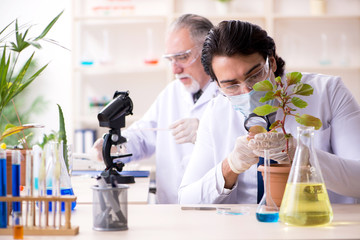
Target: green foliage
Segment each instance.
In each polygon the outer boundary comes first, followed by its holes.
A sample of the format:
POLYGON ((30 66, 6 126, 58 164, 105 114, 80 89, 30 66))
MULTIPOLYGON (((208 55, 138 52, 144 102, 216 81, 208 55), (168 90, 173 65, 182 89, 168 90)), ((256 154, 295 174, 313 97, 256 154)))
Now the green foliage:
POLYGON ((317 130, 321 128, 322 124, 321 120, 313 116, 306 114, 301 115, 292 113, 297 110, 296 108, 303 108, 307 107, 308 103, 295 95, 305 96, 309 96, 313 94, 314 89, 309 84, 301 83, 302 75, 300 72, 293 72, 286 74, 286 79, 284 80, 279 77, 275 78, 275 86, 269 80, 265 80, 257 83, 252 87, 256 91, 267 91, 266 95, 258 101, 263 102, 276 99, 280 102, 279 106, 272 106, 267 104, 259 107, 255 108, 253 112, 260 116, 264 116, 276 111, 280 109, 283 113, 283 119, 275 121, 270 127, 271 131, 275 131, 280 127, 288 140, 292 135, 287 133, 285 127, 285 123, 287 116, 293 116, 298 123, 307 126, 313 126, 317 130), (290 108, 290 104, 293 104, 295 108, 291 107, 290 108), (290 91, 289 86, 294 86, 290 91))
POLYGON ((43 136, 42 143, 39 144, 40 147, 44 149, 45 145, 51 141, 54 141, 60 143, 62 142, 64 147, 63 148, 63 154, 66 166, 69 171, 68 157, 67 144, 66 130, 65 127, 65 122, 62 109, 60 105, 58 104, 57 103, 59 115, 59 131, 53 131, 49 134, 44 134, 43 136))
POLYGON ((63 142, 63 154, 66 166, 69 171, 68 155, 67 150, 67 138, 66 134, 65 123, 64 119, 63 112, 59 104, 57 104, 59 112, 59 141, 60 143, 63 142))
POLYGON ((278 109, 278 107, 274 107, 270 105, 266 104, 267 105, 260 106, 256 108, 255 108, 253 112, 259 116, 264 116, 269 114, 273 112, 276 112, 278 109))
POLYGON ((290 107, 289 104, 292 103, 295 107, 300 108, 304 108, 308 106, 307 102, 294 95, 307 96, 312 95, 314 89, 309 84, 301 83, 302 74, 299 72, 293 72, 286 74, 285 82, 279 77, 276 78, 274 86, 269 80, 265 80, 257 83, 252 87, 256 91, 268 91, 264 97, 260 99, 260 102, 264 102, 275 99, 279 100, 279 106, 272 106, 267 104, 259 107, 255 108, 253 112, 260 116, 264 116, 276 111, 280 108, 283 112, 284 116, 283 120, 281 120, 274 125, 272 129, 280 128, 284 128, 284 132, 286 135, 285 126, 285 120, 287 116, 294 116, 297 122, 303 125, 308 126, 313 126, 318 130, 322 125, 321 120, 315 117, 305 114, 301 116, 291 113, 297 110, 297 109, 290 107), (294 86, 292 91, 288 91, 290 86, 294 86))
POLYGON ((3 117, 3 111, 4 109, 12 99, 18 95, 34 81, 44 70, 47 66, 47 64, 39 68, 33 74, 29 74, 29 70, 34 60, 35 51, 23 62, 25 62, 22 66, 18 66, 21 53, 30 46, 40 49, 41 47, 40 41, 42 40, 57 43, 52 40, 48 40, 44 38, 62 14, 63 11, 55 17, 45 28, 40 35, 34 38, 27 38, 28 34, 32 26, 27 27, 23 26, 19 27, 17 18, 0 31, 0 48, 2 48, 2 52, 0 58, 0 123, 3 117), (15 41, 6 41, 7 38, 15 33, 15 41), (9 33, 6 33, 10 26, 14 24, 15 22, 15 29, 9 33), (18 73, 14 73, 16 69, 20 69, 18 73))
MULTIPOLYGON (((43 111, 47 103, 44 98, 40 96, 35 99, 29 105, 29 107, 24 107, 26 99, 21 95, 20 95, 14 99, 14 107, 12 104, 8 104, 3 110, 3 115, 6 116, 6 122, 4 121, 0 123, 0 132, 5 131, 7 127, 11 126, 15 126, 19 121, 16 112, 17 110, 21 118, 21 122, 27 123, 31 121, 32 116, 36 115, 43 111), (16 109, 16 111, 13 110, 16 109)), ((33 129, 26 129, 19 133, 6 137, 3 141, 6 145, 11 146, 17 146, 20 148, 27 146, 29 149, 34 143, 34 138, 35 134, 33 129)))

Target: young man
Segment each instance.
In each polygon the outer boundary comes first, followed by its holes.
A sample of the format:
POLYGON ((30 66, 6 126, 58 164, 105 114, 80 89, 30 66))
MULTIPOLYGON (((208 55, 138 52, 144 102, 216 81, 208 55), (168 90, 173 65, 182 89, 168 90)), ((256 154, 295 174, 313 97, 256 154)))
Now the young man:
MULTIPOLYGON (((210 31, 206 39, 202 53, 202 62, 206 71, 217 83, 222 94, 209 103, 198 129, 197 142, 182 181, 179 192, 179 203, 225 203, 229 204, 244 203, 257 203, 257 167, 258 157, 253 150, 264 150, 253 146, 269 146, 269 141, 264 134, 259 134, 249 142, 246 138, 248 133, 244 126, 245 121, 254 108, 263 104, 258 101, 266 93, 262 92, 255 92, 251 87, 256 83, 266 79, 274 81, 275 77, 284 75, 284 67, 285 63, 276 53, 276 47, 272 38, 268 36, 266 32, 256 25, 250 23, 238 21, 224 21, 210 31)), ((354 203, 359 202, 360 196, 360 156, 360 149, 356 145, 360 140, 360 108, 356 101, 339 77, 304 73, 302 81, 311 85, 314 89, 313 95, 301 98, 309 104, 305 109, 297 109, 299 114, 309 114, 319 118, 323 124, 320 130, 315 131, 315 146, 320 165, 331 202, 348 203, 354 203)), ((299 125, 294 118, 288 118, 286 125, 287 131, 295 136, 299 125)), ((282 148, 269 157, 280 162, 286 158, 286 153, 281 151, 286 146, 284 141, 282 148)), ((271 123, 282 117, 279 111, 269 119, 271 123)), ((265 133, 279 143, 277 137, 284 137, 280 134, 272 133, 265 133)), ((296 144, 291 144, 289 151, 292 155, 295 151, 296 144)), ((267 104, 279 104, 275 101, 267 104)))
MULTIPOLYGON (((215 82, 210 82, 210 77, 204 70, 201 63, 201 50, 207 33, 213 26, 209 20, 201 16, 190 14, 186 14, 181 16, 172 23, 169 30, 166 41, 166 54, 163 56, 170 61, 176 80, 170 83, 159 95, 150 108, 141 119, 130 126, 123 134, 127 139, 126 147, 128 152, 133 154, 130 160, 137 160, 149 157, 154 154, 156 155, 156 195, 157 203, 165 204, 168 203, 177 203, 178 198, 177 193, 183 174, 194 145, 199 120, 208 102, 217 94, 218 88, 215 82), (155 128, 168 128, 170 131, 150 131, 145 129, 153 129, 155 128)), ((99 158, 101 158, 102 139, 99 139, 94 145, 98 152, 99 158)))

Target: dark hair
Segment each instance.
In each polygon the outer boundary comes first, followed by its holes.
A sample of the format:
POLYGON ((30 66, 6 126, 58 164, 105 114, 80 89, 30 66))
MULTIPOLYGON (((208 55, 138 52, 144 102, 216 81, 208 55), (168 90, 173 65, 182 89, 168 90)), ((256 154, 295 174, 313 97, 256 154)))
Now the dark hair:
POLYGON ((172 23, 170 27, 170 31, 178 30, 184 28, 188 29, 190 33, 190 35, 193 41, 197 44, 201 46, 203 43, 210 29, 214 27, 212 23, 207 18, 194 14, 183 14, 172 23))
POLYGON ((254 53, 259 53, 266 59, 267 56, 274 56, 276 61, 277 67, 275 73, 275 77, 283 75, 285 63, 283 59, 277 56, 276 51, 276 46, 274 40, 268 36, 266 31, 254 24, 237 20, 233 20, 229 21, 223 21, 217 26, 211 29, 207 36, 203 46, 201 61, 206 73, 209 74, 212 79, 218 81, 213 71, 212 64, 212 60, 214 56, 227 56, 231 57, 235 55, 250 55, 254 53))

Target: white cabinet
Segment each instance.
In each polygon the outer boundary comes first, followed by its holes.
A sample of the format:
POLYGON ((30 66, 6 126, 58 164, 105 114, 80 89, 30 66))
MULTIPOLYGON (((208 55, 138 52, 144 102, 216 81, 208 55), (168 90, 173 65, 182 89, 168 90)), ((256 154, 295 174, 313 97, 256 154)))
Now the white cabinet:
POLYGON ((236 19, 248 21, 259 25, 268 31, 269 35, 275 39, 279 56, 283 57, 286 62, 288 71, 297 71, 317 72, 342 76, 345 83, 360 103, 360 0, 233 0, 225 10, 216 7, 217 0, 78 0, 73 2, 73 67, 74 125, 76 129, 90 128, 98 131, 98 135, 108 130, 98 128, 97 114, 99 107, 90 106, 92 102, 101 101, 105 95, 110 100, 115 90, 129 90, 134 104, 134 115, 127 118, 127 125, 142 116, 159 93, 172 78, 171 71, 166 62, 160 59, 164 51, 164 44, 167 27, 172 20, 184 13, 195 13, 208 17, 215 24, 223 20, 236 19), (144 62, 150 59, 158 60, 158 64, 148 64, 144 62), (316 10, 311 8, 317 6, 316 10))

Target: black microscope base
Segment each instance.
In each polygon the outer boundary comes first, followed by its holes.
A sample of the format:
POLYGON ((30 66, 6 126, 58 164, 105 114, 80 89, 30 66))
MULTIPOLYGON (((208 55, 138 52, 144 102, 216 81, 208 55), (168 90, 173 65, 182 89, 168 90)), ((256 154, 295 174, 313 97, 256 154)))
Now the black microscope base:
POLYGON ((126 175, 115 175, 115 178, 118 184, 124 184, 135 183, 134 176, 126 175))
POLYGON ((111 178, 112 176, 115 177, 116 183, 121 184, 128 184, 135 183, 135 181, 134 176, 128 175, 122 175, 120 174, 116 171, 103 171, 101 174, 101 175, 104 179, 107 182, 105 183, 111 184, 111 178))

